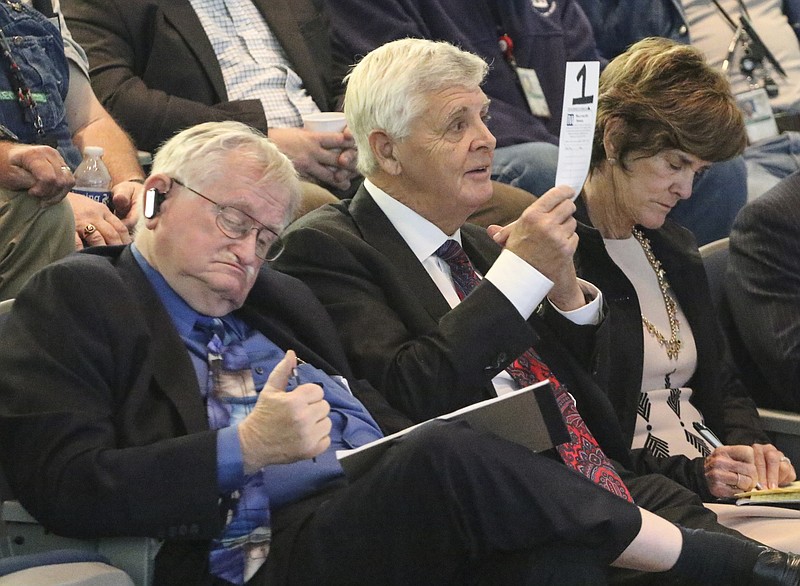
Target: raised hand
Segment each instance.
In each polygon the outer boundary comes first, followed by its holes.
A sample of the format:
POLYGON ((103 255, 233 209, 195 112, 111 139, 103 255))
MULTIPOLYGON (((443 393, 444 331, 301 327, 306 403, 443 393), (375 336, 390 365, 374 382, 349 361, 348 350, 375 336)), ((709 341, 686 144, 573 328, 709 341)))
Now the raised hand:
POLYGON ((489 227, 489 233, 494 240, 530 264, 555 284, 547 296, 556 306, 563 310, 575 309, 585 304, 584 296, 578 283, 572 258, 578 246, 578 237, 575 231, 577 223, 573 216, 575 206, 572 200, 575 191, 566 186, 556 186, 540 197, 524 211, 518 220, 502 228, 495 226, 489 227))
POLYGON ((287 383, 297 360, 293 351, 289 350, 284 358, 271 373, 266 384, 260 393, 254 409, 239 425, 238 431, 243 457, 245 474, 250 474, 267 465, 289 463, 314 457, 325 451, 330 445, 330 432, 332 425, 329 417, 330 407, 325 399, 322 387, 314 384, 302 384, 290 392, 286 392, 287 383))

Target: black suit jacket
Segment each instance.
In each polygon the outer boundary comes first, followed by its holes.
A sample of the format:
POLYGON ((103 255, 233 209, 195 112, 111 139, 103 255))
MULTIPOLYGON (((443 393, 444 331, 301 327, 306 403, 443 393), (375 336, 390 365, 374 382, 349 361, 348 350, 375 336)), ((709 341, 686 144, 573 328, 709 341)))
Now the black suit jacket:
MULTIPOLYGON (((660 230, 642 229, 650 241, 654 255, 661 262, 673 291, 691 327, 697 350, 697 370, 687 385, 693 389, 692 402, 702 414, 707 425, 726 443, 735 444, 770 443, 763 430, 755 406, 730 360, 716 316, 701 258, 690 231, 668 220, 660 230)), ((607 253, 600 233, 591 226, 585 207, 580 201, 576 216, 580 221, 577 230, 580 238, 576 260, 579 275, 599 287, 603 292, 609 310, 608 319, 611 340, 609 358, 595 374, 595 381, 607 392, 630 447, 635 430, 638 400, 641 388, 644 350, 639 302, 632 284, 607 253)), ((640 473, 661 472, 710 499, 703 476, 702 459, 691 461, 681 455, 666 459, 655 459, 642 450, 634 450, 636 468, 640 473)))
MULTIPOLYGON (((285 235, 286 251, 274 265, 280 270, 295 275, 306 282, 328 310, 341 335, 350 364, 357 375, 370 381, 397 408, 418 422, 495 395, 490 380, 532 345, 576 397, 578 408, 608 455, 626 465, 630 455, 607 397, 593 385, 589 373, 596 369, 604 349, 604 327, 578 326, 568 321, 544 302, 529 321, 524 320, 510 302, 491 282, 485 280, 458 306, 452 310, 424 268, 363 186, 354 198, 313 211, 294 223, 285 235)), ((479 271, 485 275, 501 250, 481 228, 467 224, 461 230, 464 249, 479 271)))
MULTIPOLYGON (((260 101, 256 99, 233 101, 228 99, 221 70, 215 54, 202 26, 188 0, 62 0, 62 8, 73 36, 88 53, 93 88, 99 99, 114 117, 132 136, 139 149, 152 151, 175 133, 187 127, 206 121, 237 120, 266 132, 268 124, 260 101)), ((331 109, 337 92, 332 89, 329 26, 322 0, 252 0, 279 41, 309 94, 323 111, 331 109)))
MULTIPOLYGON (((204 573, 209 539, 221 530, 216 479, 216 433, 208 428, 206 411, 189 356, 168 314, 127 247, 110 247, 72 256, 39 272, 20 294, 4 327, 0 347, 0 432, 2 465, 19 500, 42 524, 60 534, 81 537, 124 535, 157 537, 168 540, 158 555, 157 573, 163 560, 185 565, 184 571, 204 573)), ((381 397, 352 378, 331 320, 306 286, 289 276, 264 268, 239 315, 284 349, 295 349, 299 357, 332 374, 340 373, 350 379, 352 388, 369 405, 384 403, 381 397)), ((308 508, 298 505, 296 514, 308 514, 308 508)), ((376 408, 377 416, 387 422, 386 413, 376 408)), ((284 526, 295 520, 289 510, 284 526)), ((278 550, 269 562, 281 560, 278 550)))
POLYGON ((800 412, 800 174, 795 173, 743 208, 737 218, 730 236, 730 253, 725 292, 735 327, 732 333, 735 351, 741 347, 741 359, 747 363, 747 381, 756 401, 760 406, 800 412))

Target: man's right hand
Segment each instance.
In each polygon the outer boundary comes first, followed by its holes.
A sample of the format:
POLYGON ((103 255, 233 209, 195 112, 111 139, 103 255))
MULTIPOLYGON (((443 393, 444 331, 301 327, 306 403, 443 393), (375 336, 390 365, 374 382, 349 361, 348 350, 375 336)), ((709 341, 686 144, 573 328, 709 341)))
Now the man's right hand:
POLYGON ((576 309, 585 303, 583 294, 578 283, 572 258, 578 246, 578 236, 575 231, 577 223, 573 216, 576 208, 572 200, 574 192, 569 186, 556 186, 540 197, 523 212, 519 219, 504 227, 490 226, 489 233, 494 240, 527 262, 555 283, 547 297, 562 310, 576 309))
POLYGON ((2 141, 0 145, 0 186, 13 191, 26 190, 30 196, 39 198, 43 206, 52 205, 62 200, 74 184, 73 175, 58 151, 52 147, 41 145, 31 145, 2 141))
POLYGON ((332 423, 329 417, 330 407, 325 399, 322 387, 314 384, 302 384, 290 392, 286 392, 289 377, 296 366, 297 360, 294 352, 290 349, 284 358, 273 370, 259 396, 253 411, 239 424, 238 433, 243 456, 244 472, 248 475, 270 464, 284 464, 314 457, 325 451, 330 445, 330 432, 332 423))
POLYGON ((324 186, 331 186, 341 190, 349 189, 351 180, 358 176, 355 169, 356 157, 355 144, 349 132, 311 132, 302 128, 269 128, 269 137, 283 153, 287 155, 302 177, 324 186))

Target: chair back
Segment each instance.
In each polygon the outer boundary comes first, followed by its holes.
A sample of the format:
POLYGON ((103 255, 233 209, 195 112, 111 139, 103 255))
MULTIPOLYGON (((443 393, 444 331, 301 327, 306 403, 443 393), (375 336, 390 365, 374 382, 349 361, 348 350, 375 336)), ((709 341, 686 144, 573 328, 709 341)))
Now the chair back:
POLYGON ((712 299, 718 311, 724 294, 724 281, 727 267, 729 252, 729 239, 727 237, 704 245, 699 249, 703 262, 707 277, 712 299))
MULTIPOLYGON (((13 298, 0 301, 0 329, 1 329, 14 303, 14 299, 13 298)), ((13 497, 1 468, 0 469, 0 503, 13 497)), ((0 338, 3 336, 0 332, 0 338)))
MULTIPOLYGON (((724 287, 727 271, 729 252, 729 239, 725 238, 702 246, 700 250, 712 298, 716 308, 721 328, 732 358, 738 369, 743 382, 753 396, 760 396, 769 391, 761 388, 764 384, 757 365, 747 349, 733 319, 733 315, 727 300, 724 287)), ((800 461, 800 414, 769 409, 759 408, 759 415, 763 426, 775 445, 794 461, 800 461)))
POLYGON ((762 396, 766 389, 758 367, 747 349, 742 337, 739 332, 725 293, 725 281, 727 277, 727 270, 729 254, 729 239, 726 238, 709 243, 699 248, 707 277, 709 288, 716 312, 718 320, 729 355, 727 359, 731 360, 738 370, 741 380, 753 396, 762 396))

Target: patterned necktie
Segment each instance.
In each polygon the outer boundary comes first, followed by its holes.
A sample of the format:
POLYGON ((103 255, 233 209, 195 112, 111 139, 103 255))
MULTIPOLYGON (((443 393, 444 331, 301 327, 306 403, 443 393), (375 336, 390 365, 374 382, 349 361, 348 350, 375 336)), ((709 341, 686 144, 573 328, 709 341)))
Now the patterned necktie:
MULTIPOLYGON (((557 450, 565 464, 614 494, 633 503, 632 497, 610 461, 602 450, 578 412, 571 397, 565 388, 531 348, 511 364, 506 370, 521 388, 546 379, 550 380, 554 395, 572 440, 557 446, 557 450)), ((449 239, 434 253, 449 265, 457 294, 462 301, 481 281, 465 253, 457 241, 449 239)))
MULTIPOLYGON (((245 483, 240 489, 221 495, 220 505, 226 524, 221 535, 212 541, 209 557, 210 569, 212 574, 234 584, 244 584, 266 560, 271 539, 269 500, 261 474, 257 472, 246 479, 245 483)), ((227 330, 221 319, 201 316, 197 321, 196 328, 206 334, 208 357, 208 379, 206 400, 208 421, 211 429, 219 429, 239 423, 252 409, 257 399, 257 394, 250 367, 250 360, 241 341, 227 330)))

